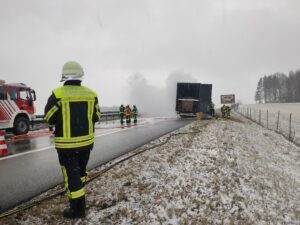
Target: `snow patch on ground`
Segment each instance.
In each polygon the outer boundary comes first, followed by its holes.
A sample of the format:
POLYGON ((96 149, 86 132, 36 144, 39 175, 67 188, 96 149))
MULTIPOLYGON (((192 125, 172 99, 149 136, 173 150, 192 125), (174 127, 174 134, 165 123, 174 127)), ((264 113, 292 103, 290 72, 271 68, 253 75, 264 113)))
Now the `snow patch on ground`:
MULTIPOLYGON (((275 224, 300 224, 300 149, 289 142, 281 136, 271 131, 265 129, 237 115, 231 120, 196 121, 181 129, 158 139, 135 151, 155 146, 170 138, 167 143, 144 152, 115 167, 87 185, 87 218, 77 220, 64 220, 60 214, 67 203, 67 198, 63 196, 56 197, 20 214, 9 217, 0 221, 3 224, 167 224, 226 224, 230 225, 239 224, 256 224, 260 225, 275 224)), ((90 173, 95 173, 104 167, 100 167, 90 173)))

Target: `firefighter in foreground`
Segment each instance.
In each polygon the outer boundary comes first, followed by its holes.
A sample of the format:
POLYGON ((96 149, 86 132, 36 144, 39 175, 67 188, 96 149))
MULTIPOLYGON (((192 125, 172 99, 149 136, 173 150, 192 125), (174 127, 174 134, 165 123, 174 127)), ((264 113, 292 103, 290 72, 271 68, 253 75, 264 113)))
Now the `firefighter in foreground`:
POLYGON ((136 106, 137 105, 133 105, 132 113, 134 121, 134 123, 137 123, 137 120, 138 110, 136 106))
POLYGON ((230 118, 230 114, 231 108, 229 106, 225 105, 224 104, 221 108, 222 117, 224 118, 228 118, 229 119, 230 118))
POLYGON ((131 123, 131 115, 132 111, 129 105, 128 104, 125 108, 124 113, 126 120, 127 125, 129 123, 131 123))
POLYGON ((122 103, 119 109, 120 121, 121 124, 125 123, 124 122, 124 109, 125 109, 123 104, 122 103))
POLYGON ((62 74, 61 82, 64 82, 64 85, 54 90, 48 100, 45 110, 45 120, 51 125, 55 125, 55 136, 54 141, 65 182, 65 187, 69 198, 70 208, 66 208, 63 213, 63 216, 69 218, 77 218, 85 216, 85 192, 84 185, 87 179, 86 167, 94 142, 94 125, 100 118, 100 110, 96 93, 90 89, 81 85, 81 81, 85 73, 79 63, 71 61, 64 64, 62 74))

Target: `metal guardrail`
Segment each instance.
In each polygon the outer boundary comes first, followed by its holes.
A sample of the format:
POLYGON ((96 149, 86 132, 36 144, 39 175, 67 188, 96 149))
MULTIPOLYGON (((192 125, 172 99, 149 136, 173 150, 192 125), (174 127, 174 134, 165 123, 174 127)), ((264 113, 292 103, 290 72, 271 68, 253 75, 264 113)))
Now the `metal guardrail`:
MULTIPOLYGON (((104 112, 101 112, 101 116, 100 121, 108 121, 115 120, 119 119, 119 111, 108 111, 104 112)), ((46 123, 46 121, 44 119, 44 115, 35 115, 36 119, 33 121, 32 122, 33 124, 38 123, 46 123)))
POLYGON ((119 111, 108 111, 106 112, 101 112, 101 116, 100 121, 107 121, 116 120, 120 118, 119 113, 119 111))

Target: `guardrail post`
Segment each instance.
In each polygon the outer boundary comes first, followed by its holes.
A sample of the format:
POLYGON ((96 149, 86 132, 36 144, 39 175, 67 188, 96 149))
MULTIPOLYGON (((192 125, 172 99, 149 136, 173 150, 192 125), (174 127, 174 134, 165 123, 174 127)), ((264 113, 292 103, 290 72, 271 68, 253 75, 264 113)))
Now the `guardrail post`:
POLYGON ((259 110, 259 123, 261 126, 261 110, 259 110))
POLYGON ((276 131, 277 130, 278 132, 279 126, 279 121, 280 115, 280 111, 278 111, 277 125, 276 131))

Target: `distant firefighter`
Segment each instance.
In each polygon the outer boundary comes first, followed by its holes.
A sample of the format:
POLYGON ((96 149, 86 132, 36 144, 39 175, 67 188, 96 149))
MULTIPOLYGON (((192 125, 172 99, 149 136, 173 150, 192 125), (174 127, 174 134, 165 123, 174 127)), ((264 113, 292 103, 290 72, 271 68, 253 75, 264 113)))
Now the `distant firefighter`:
POLYGON ((230 118, 231 109, 228 105, 227 107, 226 112, 226 118, 230 119, 228 118, 230 118))
POLYGON ((124 122, 124 111, 125 109, 123 104, 122 103, 119 109, 120 121, 121 124, 125 123, 124 122))
POLYGON ((226 109, 225 111, 226 105, 222 105, 221 109, 222 117, 225 118, 225 113, 226 109))
POLYGON ((224 104, 221 108, 222 116, 224 118, 228 118, 229 120, 230 116, 231 108, 229 106, 225 105, 224 104))
POLYGON ((213 116, 214 118, 215 114, 215 106, 213 102, 212 101, 209 105, 209 109, 211 116, 213 116))
POLYGON ((137 105, 133 105, 132 116, 133 114, 134 123, 137 123, 137 120, 138 110, 136 106, 137 105))
POLYGON ((124 110, 124 113, 127 125, 129 123, 131 123, 131 112, 132 114, 131 110, 132 111, 129 105, 127 105, 124 110))

